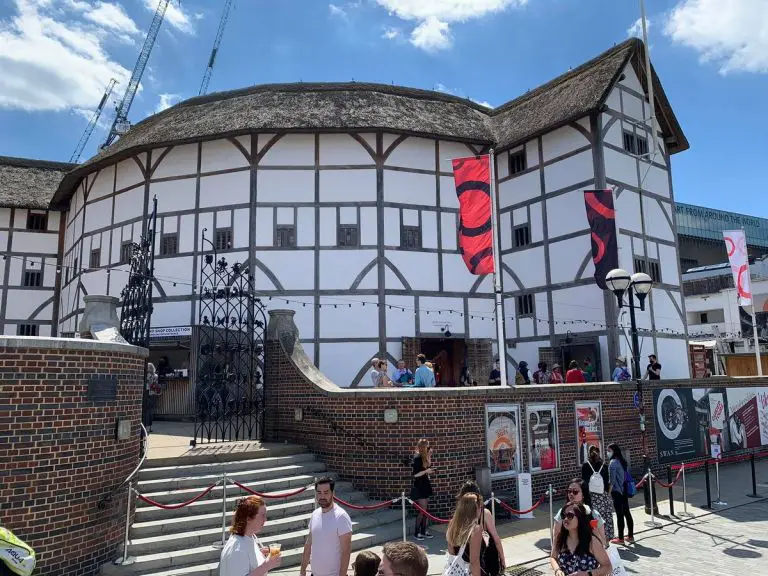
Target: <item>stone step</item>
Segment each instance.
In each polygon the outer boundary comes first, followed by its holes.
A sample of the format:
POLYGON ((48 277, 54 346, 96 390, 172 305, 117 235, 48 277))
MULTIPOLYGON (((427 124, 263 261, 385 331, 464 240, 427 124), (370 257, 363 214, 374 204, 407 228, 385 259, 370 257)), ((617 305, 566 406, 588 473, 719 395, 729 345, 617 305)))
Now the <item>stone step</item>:
POLYGON ((305 446, 283 443, 268 443, 262 444, 256 441, 235 443, 224 442, 205 444, 200 444, 179 456, 165 456, 157 455, 163 451, 161 446, 153 450, 153 435, 150 433, 149 442, 150 449, 149 453, 150 457, 146 461, 143 468, 165 467, 183 465, 191 465, 230 462, 242 460, 291 455, 308 452, 305 446))
MULTIPOLYGON (((135 556, 129 550, 130 562, 120 567, 110 563, 102 567, 102 575, 107 576, 124 576, 131 575, 154 576, 218 576, 218 560, 220 556, 220 547, 213 544, 182 550, 135 556)), ((367 515, 353 521, 352 551, 355 551, 402 538, 402 529, 398 510, 389 510, 367 515)), ((296 566, 300 563, 304 540, 308 530, 301 530, 274 537, 268 536, 260 540, 267 546, 270 542, 281 542, 284 546, 282 567, 296 566), (287 542, 295 542, 294 546, 286 547, 287 542)))
POLYGON ((227 462, 217 462, 205 464, 163 466, 161 467, 143 468, 138 475, 139 481, 204 476, 215 476, 227 472, 228 474, 243 471, 276 468, 291 464, 299 464, 314 461, 316 457, 310 453, 300 453, 290 455, 271 457, 263 457, 227 462))
MULTIPOLYGON (((179 551, 213 544, 220 541, 222 532, 219 518, 219 525, 175 534, 168 534, 146 538, 130 539, 129 554, 137 556, 149 555, 161 552, 169 554, 174 554, 179 551)), ((288 517, 267 524, 259 539, 265 542, 280 542, 283 548, 289 549, 302 546, 308 532, 307 527, 312 512, 288 517)), ((356 514, 352 515, 353 529, 364 529, 369 526, 397 521, 401 514, 399 510, 381 510, 375 515, 356 514)))
MULTIPOLYGON (((135 515, 135 522, 145 522, 151 520, 159 520, 191 516, 222 511, 222 486, 217 486, 205 497, 185 507, 181 508, 168 510, 155 507, 140 500, 137 504, 135 515)), ((200 488, 166 492, 148 493, 144 495, 162 504, 180 503, 190 499, 201 492, 200 488)), ((241 483, 245 486, 265 494, 281 494, 295 490, 309 484, 297 481, 296 484, 285 483, 266 487, 261 483, 241 483)), ((278 499, 274 498, 265 499, 272 505, 315 497, 314 486, 310 485, 307 490, 296 495, 278 499)), ((232 509, 236 500, 249 494, 235 485, 227 485, 227 508, 232 509)), ((352 490, 352 484, 348 482, 336 482, 336 494, 345 500, 344 495, 352 490)))
MULTIPOLYGON (((131 528, 130 535, 132 539, 148 538, 206 528, 221 527, 222 514, 221 509, 221 503, 219 503, 218 510, 209 513, 171 518, 163 518, 147 521, 135 521, 131 528)), ((273 523, 280 523, 295 516, 311 513, 316 506, 314 498, 311 496, 300 500, 273 504, 268 501, 268 521, 264 527, 262 534, 274 532, 273 523)), ((357 503, 365 501, 365 494, 361 492, 337 492, 338 496, 348 502, 357 503)), ((233 514, 236 501, 238 497, 228 498, 227 505, 227 524, 233 514)))
MULTIPOLYGON (((226 474, 229 480, 236 480, 242 483, 251 482, 273 478, 288 477, 300 475, 310 475, 315 476, 320 475, 326 471, 325 463, 311 460, 304 462, 260 469, 248 469, 226 474)), ((142 493, 149 493, 168 490, 178 490, 188 488, 204 488, 216 482, 221 478, 221 474, 201 474, 193 476, 174 478, 161 478, 149 480, 138 480, 138 490, 142 493)))

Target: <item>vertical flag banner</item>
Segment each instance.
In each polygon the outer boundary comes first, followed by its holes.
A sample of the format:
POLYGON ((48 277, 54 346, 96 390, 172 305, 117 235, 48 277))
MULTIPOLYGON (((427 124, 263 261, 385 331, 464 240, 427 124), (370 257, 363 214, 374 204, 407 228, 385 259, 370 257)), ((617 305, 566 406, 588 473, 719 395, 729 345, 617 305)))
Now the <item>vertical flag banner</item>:
POLYGON ((486 275, 494 272, 492 214, 490 188, 490 156, 484 156, 453 159, 453 167, 456 191, 460 206, 459 213, 459 250, 468 269, 473 275, 486 275))
POLYGON ((619 267, 615 215, 612 190, 587 190, 584 194, 587 216, 591 231, 592 256, 595 269, 594 277, 598 286, 602 289, 607 289, 605 279, 608 272, 619 267))
POLYGON ((752 304, 751 282, 748 259, 746 239, 744 230, 726 230, 723 234, 728 256, 734 279, 734 285, 737 289, 739 306, 748 306, 752 304))

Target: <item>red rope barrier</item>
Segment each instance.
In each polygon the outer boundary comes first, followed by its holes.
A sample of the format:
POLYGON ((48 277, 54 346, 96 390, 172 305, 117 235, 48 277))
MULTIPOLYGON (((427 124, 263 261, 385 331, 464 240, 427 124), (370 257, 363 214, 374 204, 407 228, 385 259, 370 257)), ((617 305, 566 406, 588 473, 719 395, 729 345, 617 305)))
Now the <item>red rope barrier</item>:
POLYGON ((173 504, 169 505, 160 503, 145 496, 134 490, 138 498, 146 503, 165 510, 173 510, 185 507, 201 499, 213 490, 219 483, 212 484, 201 493, 188 501, 178 504, 173 504))
POLYGON ((667 484, 660 480, 655 476, 654 477, 654 482, 664 488, 671 488, 675 486, 680 478, 682 473, 682 467, 678 472, 675 478, 671 483, 667 484))
POLYGON ((497 501, 504 509, 513 514, 519 515, 523 515, 531 512, 538 508, 543 502, 548 494, 544 493, 540 498, 531 508, 522 511, 516 510, 511 507, 501 500, 497 498, 497 501))
POLYGON ((443 519, 436 517, 431 514, 426 510, 411 500, 409 498, 408 502, 417 510, 433 521, 444 524, 450 523, 450 519, 443 519))
POLYGON ((400 498, 380 503, 373 505, 358 505, 347 502, 338 497, 334 496, 334 500, 340 504, 346 507, 350 508, 354 510, 375 510, 385 508, 391 506, 396 503, 400 498))
POLYGON ((233 484, 242 489, 254 495, 269 499, 278 499, 285 498, 293 496, 300 494, 308 489, 306 486, 298 489, 294 491, 280 494, 274 494, 264 493, 258 492, 238 482, 233 480, 233 484))

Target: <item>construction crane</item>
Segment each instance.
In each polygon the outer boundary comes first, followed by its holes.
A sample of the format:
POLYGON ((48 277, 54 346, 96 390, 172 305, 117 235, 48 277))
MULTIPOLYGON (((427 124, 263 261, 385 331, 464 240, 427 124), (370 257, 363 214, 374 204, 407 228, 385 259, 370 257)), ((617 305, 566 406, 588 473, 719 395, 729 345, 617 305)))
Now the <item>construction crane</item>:
POLYGON ((222 39, 224 30, 226 25, 233 0, 225 0, 225 2, 221 18, 213 46, 205 73, 199 91, 199 95, 203 95, 207 93, 208 87, 212 74, 215 61, 222 39))
POLYGON ((118 82, 116 79, 112 78, 109 83, 101 100, 97 108, 89 122, 76 147, 70 159, 70 163, 76 163, 78 162, 87 143, 90 138, 95 127, 103 111, 105 105, 114 88, 118 82))
POLYGON ((137 91, 149 57, 153 48, 170 0, 160 0, 154 15, 153 19, 127 87, 122 99, 117 106, 115 116, 107 138, 101 148, 105 148, 113 143, 117 137, 126 133, 130 126, 127 117, 137 91))

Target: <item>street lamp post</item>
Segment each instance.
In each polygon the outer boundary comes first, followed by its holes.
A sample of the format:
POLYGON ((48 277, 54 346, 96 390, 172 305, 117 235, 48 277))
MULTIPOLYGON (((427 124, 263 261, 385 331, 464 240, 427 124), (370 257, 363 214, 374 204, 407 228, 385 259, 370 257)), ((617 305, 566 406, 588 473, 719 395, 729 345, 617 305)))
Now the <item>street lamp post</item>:
MULTIPOLYGON (((645 422, 645 412, 640 362, 640 350, 635 310, 645 311, 645 301, 653 286, 653 281, 649 275, 641 272, 630 275, 627 271, 620 269, 613 269, 606 276, 606 285, 616 295, 619 308, 628 306, 630 314, 630 323, 632 363, 633 375, 635 379, 638 398, 638 407, 644 470, 648 470, 650 462, 645 422), (627 303, 623 302, 625 293, 627 297, 627 303), (635 301, 635 295, 637 299, 637 305, 635 301)), ((653 482, 647 481, 644 486, 646 509, 649 505, 650 499, 650 486, 653 482)))

